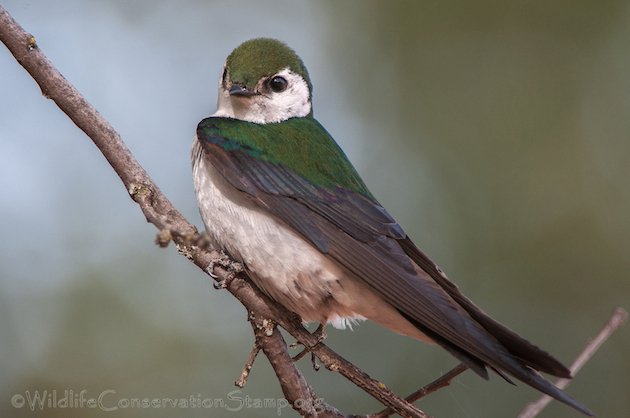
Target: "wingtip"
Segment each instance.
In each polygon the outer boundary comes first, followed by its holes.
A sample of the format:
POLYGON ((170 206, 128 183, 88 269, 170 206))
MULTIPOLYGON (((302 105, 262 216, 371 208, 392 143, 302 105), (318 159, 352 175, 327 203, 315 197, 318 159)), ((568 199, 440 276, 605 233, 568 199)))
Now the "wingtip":
POLYGON ((531 369, 529 373, 530 374, 529 379, 523 379, 524 382, 548 395, 557 400, 573 408, 587 416, 595 416, 595 414, 587 407, 541 376, 541 375, 531 369))
POLYGON ((585 415, 590 417, 594 417, 596 416, 595 413, 588 408, 578 402, 577 405, 570 405, 572 406, 577 410, 585 415))

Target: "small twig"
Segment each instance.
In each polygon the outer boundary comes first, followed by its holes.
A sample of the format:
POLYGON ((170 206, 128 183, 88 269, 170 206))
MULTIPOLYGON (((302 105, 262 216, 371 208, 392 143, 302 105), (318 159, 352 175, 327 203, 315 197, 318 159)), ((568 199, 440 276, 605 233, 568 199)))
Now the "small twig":
MULTIPOLYGON (((319 327, 311 334, 317 337, 317 344, 324 341, 327 337, 325 329, 325 324, 320 323, 319 327)), ((311 352, 314 346, 308 347, 304 346, 303 350, 293 357, 293 361, 296 362, 302 359, 307 353, 311 352)), ((313 368, 316 372, 319 370, 319 366, 316 362, 315 356, 313 354, 311 359, 313 368)), ((290 346, 290 348, 295 348, 299 345, 303 345, 298 341, 294 341, 290 346)))
MULTIPOLYGON (((312 389, 302 374, 293 372, 295 366, 288 352, 286 343, 278 329, 275 321, 270 320, 265 316, 250 311, 248 317, 258 343, 266 356, 279 379, 284 379, 282 386, 283 393, 293 408, 302 416, 312 418, 345 418, 346 415, 316 396, 312 389)), ((229 285, 234 287, 234 281, 229 285)))
MULTIPOLYGON (((468 367, 462 363, 461 363, 445 374, 414 392, 405 398, 406 402, 412 403, 442 388, 450 385, 453 379, 468 369, 468 367)), ((385 408, 383 411, 368 416, 371 418, 387 418, 396 412, 390 408, 385 408)))
POLYGON ((438 390, 451 384, 453 379, 468 369, 467 365, 461 363, 455 367, 448 372, 422 388, 411 394, 406 398, 407 401, 412 403, 438 390))
POLYGON ((306 348, 303 348, 299 353, 292 357, 292 358, 294 362, 298 362, 300 360, 304 357, 309 353, 311 354, 311 361, 312 367, 314 371, 319 371, 320 367, 317 361, 316 355, 312 353, 310 349, 306 348))
MULTIPOLYGON (((306 354, 310 352, 310 350, 306 348, 303 348, 299 353, 292 357, 292 361, 297 362, 303 358, 306 354)), ((295 348, 294 347, 290 347, 293 348, 295 348)), ((291 345, 293 346, 293 344, 291 345)))
MULTIPOLYGON (((628 312, 624 309, 618 306, 613 312, 610 318, 602 328, 595 338, 589 341, 570 367, 571 375, 575 376, 579 371, 589 360, 601 346, 628 318, 628 312)), ((553 399, 547 395, 543 395, 538 400, 527 405, 518 416, 518 418, 532 418, 538 415, 553 399)), ((561 389, 565 389, 569 384, 571 379, 561 378, 556 381, 555 386, 561 389)))
POLYGON ((316 358, 315 354, 311 353, 311 363, 314 371, 318 371, 320 370, 320 366, 317 362, 317 356, 316 358))
POLYGON ((260 352, 261 348, 257 341, 255 341, 251 351, 243 369, 239 377, 235 382, 235 385, 240 388, 242 388, 246 385, 248 377, 255 361, 259 352, 260 352))

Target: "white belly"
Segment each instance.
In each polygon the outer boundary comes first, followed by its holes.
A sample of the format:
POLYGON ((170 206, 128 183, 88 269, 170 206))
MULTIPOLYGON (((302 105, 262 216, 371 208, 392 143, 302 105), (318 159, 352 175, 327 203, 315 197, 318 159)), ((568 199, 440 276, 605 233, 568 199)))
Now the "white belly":
POLYGON ((202 220, 210 237, 216 245, 225 250, 244 264, 258 287, 281 304, 300 315, 304 321, 331 322, 336 326, 346 326, 346 321, 340 318, 364 319, 348 307, 340 304, 338 299, 346 299, 341 283, 347 281, 342 270, 281 221, 265 213, 250 202, 244 195, 233 188, 200 154, 198 147, 193 145, 193 178, 202 220))
POLYGON ((306 322, 330 323, 337 328, 350 327, 355 320, 371 319, 402 334, 424 339, 422 335, 390 305, 384 302, 366 285, 351 276, 281 221, 271 216, 256 206, 242 193, 233 188, 223 177, 202 155, 202 151, 195 138, 193 145, 193 179, 201 215, 207 231, 215 244, 243 263, 257 286, 275 300, 299 315, 306 322))

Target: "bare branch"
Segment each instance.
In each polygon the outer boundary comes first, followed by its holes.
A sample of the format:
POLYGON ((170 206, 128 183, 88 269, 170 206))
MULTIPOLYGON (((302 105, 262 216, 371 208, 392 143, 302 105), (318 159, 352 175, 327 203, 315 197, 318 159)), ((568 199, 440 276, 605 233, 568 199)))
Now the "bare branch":
POLYGON ((285 381, 282 387, 286 399, 294 399, 292 407, 304 417, 332 417, 337 418, 346 416, 341 412, 316 397, 312 389, 301 374, 293 373, 294 364, 288 352, 287 345, 277 327, 273 321, 250 312, 249 317, 257 342, 261 347, 279 378, 290 379, 290 381, 285 381))
MULTIPOLYGON (((579 371, 597 351, 602 345, 628 318, 628 312, 618 306, 613 312, 610 318, 604 325, 596 337, 589 341, 570 367, 571 375, 575 376, 579 371)), ((527 405, 518 416, 518 418, 532 418, 538 415, 553 399, 546 395, 542 395, 538 400, 527 405)), ((570 384, 571 379, 561 378, 556 381, 555 385, 560 389, 564 389, 570 384)))
POLYGON ((242 371, 239 377, 235 382, 235 385, 240 388, 242 388, 246 385, 248 377, 255 361, 257 356, 261 349, 258 341, 255 341, 253 347, 242 371))
POLYGON ((427 417, 427 415, 390 391, 383 385, 321 343, 302 326, 298 317, 264 295, 247 280, 238 276, 232 278, 227 270, 212 263, 221 256, 217 251, 208 251, 193 243, 202 241, 196 228, 190 224, 163 194, 130 152, 116 131, 76 89, 64 78, 38 47, 35 38, 23 30, 4 8, 0 5, 0 38, 16 59, 36 81, 44 96, 54 101, 59 107, 96 145, 120 178, 131 197, 140 207, 146 219, 161 231, 157 242, 162 246, 167 246, 169 238, 174 241, 180 252, 206 273, 210 273, 220 282, 226 283, 226 287, 246 308, 250 314, 257 342, 273 366, 284 394, 295 410, 302 414, 339 417, 343 415, 333 407, 320 403, 289 355, 284 339, 274 326, 271 332, 262 332, 266 320, 280 325, 305 346, 310 347, 324 365, 330 370, 338 372, 400 415, 408 417, 427 417), (208 266, 213 266, 212 272, 208 271, 208 266))
MULTIPOLYGON (((272 301, 256 287, 237 277, 229 283, 227 289, 239 299, 245 306, 251 299, 265 301, 256 306, 257 318, 270 318, 283 328, 303 345, 311 350, 328 370, 338 372, 349 380, 385 405, 390 407, 402 416, 409 417, 425 418, 429 416, 389 390, 384 384, 372 378, 360 369, 322 343, 319 336, 312 334, 303 327, 298 316, 272 301)), ((215 273, 221 277, 225 273, 225 269, 215 268, 215 273)), ((287 351, 286 355, 290 357, 287 351)))
MULTIPOLYGON (((468 369, 467 365, 461 363, 445 374, 411 394, 405 398, 408 402, 412 403, 442 388, 450 385, 453 379, 468 369)), ((390 408, 386 408, 380 412, 369 416, 371 418, 387 418, 396 412, 390 408)))

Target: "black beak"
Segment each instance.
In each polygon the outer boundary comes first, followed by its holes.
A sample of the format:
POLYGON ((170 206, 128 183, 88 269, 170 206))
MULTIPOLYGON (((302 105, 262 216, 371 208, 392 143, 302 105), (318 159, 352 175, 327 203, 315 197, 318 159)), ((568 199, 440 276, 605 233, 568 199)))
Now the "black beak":
POLYGON ((258 94, 242 86, 237 84, 233 84, 230 88, 229 91, 229 96, 250 97, 258 94))

